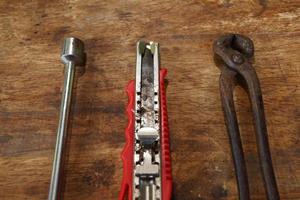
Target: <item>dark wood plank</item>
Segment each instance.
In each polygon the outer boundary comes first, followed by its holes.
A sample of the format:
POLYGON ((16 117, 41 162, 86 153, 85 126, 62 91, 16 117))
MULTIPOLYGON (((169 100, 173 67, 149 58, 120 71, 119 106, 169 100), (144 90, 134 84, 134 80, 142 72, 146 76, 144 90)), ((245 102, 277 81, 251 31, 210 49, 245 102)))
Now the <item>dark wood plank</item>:
MULTIPOLYGON (((0 78, 0 199, 47 199, 56 135, 61 89, 63 78, 63 67, 59 60, 60 46, 63 38, 70 35, 79 37, 86 42, 87 62, 85 74, 78 78, 74 98, 65 172, 66 185, 63 199, 117 199, 122 173, 120 154, 124 145, 124 131, 127 121, 125 114, 127 99, 124 89, 128 81, 134 78, 135 64, 135 42, 142 38, 159 42, 161 46, 161 65, 169 70, 167 95, 171 136, 174 185, 174 199, 178 200, 237 199, 237 190, 229 145, 222 112, 218 86, 219 71, 213 62, 212 43, 221 33, 232 32, 246 34, 254 40, 256 50, 254 64, 261 82, 265 106, 271 150, 279 188, 282 199, 296 200, 300 198, 300 151, 299 147, 300 135, 300 61, 299 50, 300 46, 299 1, 260 0, 256 1, 194 1, 99 1, 95 0, 81 1, 50 1, 36 0, 32 1, 2 0, 0 4, 0 78)), ((238 112, 246 154, 252 196, 254 200, 265 199, 256 152, 255 139, 250 116, 250 109, 246 93, 239 87, 236 91, 238 112)))

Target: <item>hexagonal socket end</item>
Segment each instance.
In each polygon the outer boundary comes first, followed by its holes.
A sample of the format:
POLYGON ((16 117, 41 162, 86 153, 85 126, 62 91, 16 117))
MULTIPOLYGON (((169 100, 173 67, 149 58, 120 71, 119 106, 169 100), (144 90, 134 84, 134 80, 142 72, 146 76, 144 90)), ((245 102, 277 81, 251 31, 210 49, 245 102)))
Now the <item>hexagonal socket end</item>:
POLYGON ((85 63, 86 55, 84 51, 84 44, 80 39, 72 37, 68 37, 70 38, 65 38, 61 54, 61 59, 64 64, 66 64, 69 62, 74 62, 75 65, 79 66, 83 66, 85 63))

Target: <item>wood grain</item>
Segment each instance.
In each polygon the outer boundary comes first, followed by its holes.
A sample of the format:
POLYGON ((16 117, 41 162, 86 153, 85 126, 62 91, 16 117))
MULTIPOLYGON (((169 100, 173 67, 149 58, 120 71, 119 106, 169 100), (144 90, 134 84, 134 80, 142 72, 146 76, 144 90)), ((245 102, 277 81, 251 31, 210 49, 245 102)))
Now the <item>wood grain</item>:
MULTIPOLYGON (((198 1, 194 0, 152 1, 54 0, 50 1, 36 0, 29 1, 11 0, 1 0, 0 5, 0 149, 0 199, 8 200, 27 199, 47 199, 55 143, 63 77, 63 66, 58 59, 63 38, 70 35, 80 37, 86 44, 87 60, 85 74, 77 79, 72 110, 72 118, 69 131, 68 152, 65 169, 65 178, 64 199, 109 200, 117 199, 122 173, 122 165, 120 154, 124 145, 124 132, 127 122, 125 111, 127 99, 124 89, 129 80, 134 79, 135 63, 135 44, 138 39, 154 40, 161 44, 161 65, 169 70, 167 96, 171 137, 174 186, 174 199, 181 200, 237 199, 237 191, 230 149, 222 112, 218 84, 219 70, 213 62, 212 43, 220 34, 231 32, 244 34, 252 38, 255 44, 255 67, 261 82, 266 114, 272 156, 280 193, 282 199, 293 200, 300 200, 300 58, 299 54, 300 42, 300 2, 287 0, 253 0, 249 1, 223 0, 198 1)), ((257 200, 265 198, 260 175, 249 103, 246 94, 240 87, 236 89, 236 98, 238 114, 246 156, 252 199, 257 200)))

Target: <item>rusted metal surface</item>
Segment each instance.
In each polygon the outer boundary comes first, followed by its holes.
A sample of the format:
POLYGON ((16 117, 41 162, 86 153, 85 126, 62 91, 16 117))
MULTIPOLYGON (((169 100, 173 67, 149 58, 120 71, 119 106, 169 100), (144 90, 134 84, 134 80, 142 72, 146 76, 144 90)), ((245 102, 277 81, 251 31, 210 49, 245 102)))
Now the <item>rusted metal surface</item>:
POLYGON ((237 117, 235 110, 233 94, 236 85, 240 85, 244 87, 248 94, 250 100, 254 123, 257 143, 257 147, 260 161, 260 165, 262 173, 266 194, 269 200, 276 200, 280 199, 278 191, 275 177, 270 153, 264 109, 262 95, 259 81, 256 72, 251 63, 254 53, 254 46, 252 40, 244 36, 236 34, 226 34, 216 40, 213 47, 215 55, 215 62, 221 70, 219 82, 221 98, 225 119, 230 140, 238 187, 240 200, 246 200, 250 199, 249 189, 246 166, 237 117))

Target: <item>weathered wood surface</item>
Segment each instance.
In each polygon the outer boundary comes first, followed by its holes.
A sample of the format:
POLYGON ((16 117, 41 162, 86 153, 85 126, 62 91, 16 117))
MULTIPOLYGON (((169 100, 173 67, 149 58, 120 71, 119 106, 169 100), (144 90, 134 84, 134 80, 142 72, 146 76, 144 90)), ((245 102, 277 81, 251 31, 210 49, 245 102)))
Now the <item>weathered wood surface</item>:
MULTIPOLYGON (((174 188, 174 199, 179 200, 237 199, 237 190, 229 145, 219 96, 218 79, 220 72, 213 62, 212 43, 221 33, 232 32, 245 34, 253 39, 255 44, 255 67, 260 78, 265 106, 271 151, 279 188, 282 199, 296 200, 300 198, 300 60, 299 52, 300 44, 300 1, 263 0, 243 1, 224 0, 198 1, 194 0, 182 1, 103 1, 99 0, 37 1, 1 0, 0 5, 0 156, 0 199, 11 200, 20 199, 46 199, 51 173, 63 77, 63 67, 59 60, 59 56, 62 39, 66 36, 77 36, 86 42, 87 62, 85 74, 78 79, 74 99, 68 146, 68 157, 66 161, 64 199, 93 199, 110 200, 117 199, 122 173, 122 165, 120 154, 124 145, 124 132, 127 122, 125 111, 127 100, 124 88, 128 81, 134 78, 135 64, 135 42, 142 38, 159 42, 161 46, 161 64, 169 70, 167 95, 171 134, 174 188)), ((236 91, 238 113, 245 147, 252 199, 265 199, 256 152, 255 139, 250 116, 250 109, 246 93, 239 87, 236 91)))

